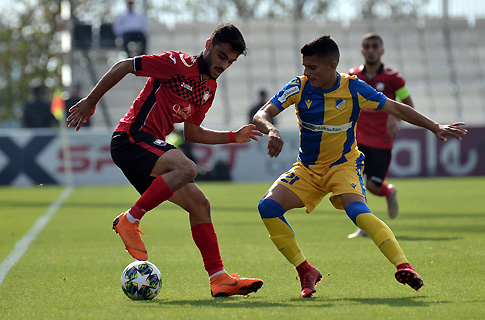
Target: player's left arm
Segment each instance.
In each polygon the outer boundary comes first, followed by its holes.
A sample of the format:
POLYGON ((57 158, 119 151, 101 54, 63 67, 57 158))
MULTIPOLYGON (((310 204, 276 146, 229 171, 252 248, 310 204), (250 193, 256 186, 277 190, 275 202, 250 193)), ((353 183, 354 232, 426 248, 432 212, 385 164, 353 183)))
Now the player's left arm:
POLYGON ((207 128, 192 123, 188 121, 184 121, 184 137, 187 142, 207 144, 225 144, 233 142, 240 143, 246 143, 252 140, 259 141, 258 136, 263 136, 263 134, 257 130, 255 124, 249 124, 242 127, 235 131, 220 131, 207 128))
POLYGON ((460 122, 447 125, 442 125, 427 117, 406 104, 395 101, 391 99, 387 99, 381 110, 407 122, 427 129, 434 133, 439 140, 446 142, 448 136, 454 137, 458 140, 462 139, 461 135, 466 135, 467 130, 461 127, 466 124, 464 122, 460 122))
MULTIPOLYGON (((414 104, 410 94, 409 91, 405 85, 395 92, 397 100, 400 101, 405 104, 413 108, 414 108, 414 104)), ((395 116, 391 115, 387 118, 386 126, 386 130, 389 136, 394 137, 398 134, 400 130, 398 120, 395 116)))

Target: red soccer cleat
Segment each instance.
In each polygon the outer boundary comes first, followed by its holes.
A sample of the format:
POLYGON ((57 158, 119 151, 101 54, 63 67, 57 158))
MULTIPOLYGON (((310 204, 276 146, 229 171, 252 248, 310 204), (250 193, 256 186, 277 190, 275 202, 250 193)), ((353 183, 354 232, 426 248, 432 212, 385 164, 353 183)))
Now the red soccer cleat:
POLYGON ((412 267, 408 265, 408 266, 399 269, 395 272, 395 276, 396 280, 404 285, 408 285, 417 291, 424 285, 423 280, 412 267))
POLYGON ((318 269, 314 268, 308 271, 302 276, 300 276, 301 287, 302 289, 301 293, 301 297, 305 298, 309 298, 316 292, 315 287, 316 286, 318 282, 320 282, 323 277, 318 269))

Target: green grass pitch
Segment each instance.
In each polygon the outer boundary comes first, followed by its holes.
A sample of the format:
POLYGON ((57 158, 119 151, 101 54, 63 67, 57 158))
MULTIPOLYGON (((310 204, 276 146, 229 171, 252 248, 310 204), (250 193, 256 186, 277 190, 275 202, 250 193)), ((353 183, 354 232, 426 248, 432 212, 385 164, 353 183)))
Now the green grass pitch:
MULTIPOLYGON (((257 211, 257 204, 271 183, 199 183, 211 202, 213 220, 226 270, 230 273, 237 272, 244 276, 261 278, 265 281, 261 290, 246 297, 240 296, 216 299, 210 296, 209 282, 199 253, 192 241, 187 214, 172 203, 165 203, 146 215, 140 226, 146 233, 145 241, 151 262, 155 263, 162 273, 164 287, 153 301, 130 301, 120 289, 120 273, 133 260, 111 228, 113 218, 136 202, 137 194, 131 186, 97 187, 76 187, 17 263, 9 271, 0 287, 0 318, 5 319, 350 319, 485 319, 485 273, 484 269, 485 255, 485 178, 444 178, 440 179, 396 179, 392 181, 399 189, 400 215, 393 221, 386 216, 385 200, 369 195, 369 207, 391 227, 410 262, 424 279, 425 285, 418 293, 394 280, 394 268, 368 238, 346 239, 356 228, 343 211, 334 210, 327 198, 308 216, 303 209, 291 211, 285 215, 295 231, 300 245, 307 259, 325 275, 312 299, 299 299, 300 289, 295 270, 274 247, 257 211)), ((15 245, 63 192, 63 187, 4 188, 0 189, 0 264, 15 249, 15 245)))

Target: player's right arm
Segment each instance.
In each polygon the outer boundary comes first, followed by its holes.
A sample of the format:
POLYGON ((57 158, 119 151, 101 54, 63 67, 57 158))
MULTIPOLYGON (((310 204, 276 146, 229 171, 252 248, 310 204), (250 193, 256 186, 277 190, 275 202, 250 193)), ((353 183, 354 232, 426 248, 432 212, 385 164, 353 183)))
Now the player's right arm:
POLYGON ((269 101, 259 109, 253 118, 253 122, 256 126, 259 131, 263 133, 268 135, 268 155, 271 157, 278 157, 283 147, 284 142, 283 141, 278 130, 276 128, 271 122, 271 119, 277 115, 281 112, 273 102, 269 101))
POLYGON ((68 127, 73 127, 75 124, 77 132, 87 120, 91 117, 95 110, 96 105, 103 96, 108 91, 120 81, 129 73, 134 73, 134 66, 132 57, 127 59, 122 60, 113 65, 110 69, 98 82, 88 95, 88 96, 82 99, 68 110, 71 112, 67 120, 69 122, 68 127))

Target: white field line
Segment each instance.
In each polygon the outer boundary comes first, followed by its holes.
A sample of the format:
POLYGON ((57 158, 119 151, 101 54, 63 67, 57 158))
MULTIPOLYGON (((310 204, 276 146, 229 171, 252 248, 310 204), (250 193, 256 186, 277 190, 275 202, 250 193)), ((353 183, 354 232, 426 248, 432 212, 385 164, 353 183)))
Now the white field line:
POLYGON ((16 242, 14 249, 5 259, 0 265, 0 285, 2 284, 4 279, 12 267, 17 263, 27 250, 29 246, 36 238, 38 234, 39 234, 59 208, 69 196, 74 188, 68 186, 55 202, 51 204, 43 215, 37 220, 33 226, 23 237, 23 238, 16 242))

